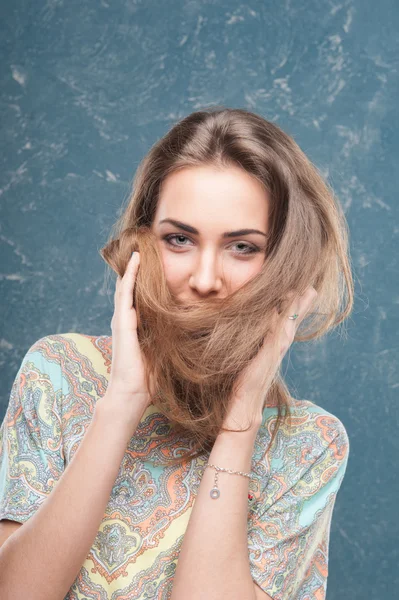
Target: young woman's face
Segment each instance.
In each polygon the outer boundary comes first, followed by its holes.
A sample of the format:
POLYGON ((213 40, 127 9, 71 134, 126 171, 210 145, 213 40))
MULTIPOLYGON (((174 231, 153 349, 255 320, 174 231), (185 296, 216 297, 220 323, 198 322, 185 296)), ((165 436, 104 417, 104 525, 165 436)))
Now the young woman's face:
POLYGON ((164 182, 151 229, 155 233, 160 250, 168 286, 172 294, 181 302, 192 302, 209 297, 224 298, 258 273, 264 261, 268 218, 269 195, 257 180, 238 167, 230 167, 222 171, 206 166, 185 168, 169 175, 164 182), (242 230, 257 230, 251 232, 242 230))

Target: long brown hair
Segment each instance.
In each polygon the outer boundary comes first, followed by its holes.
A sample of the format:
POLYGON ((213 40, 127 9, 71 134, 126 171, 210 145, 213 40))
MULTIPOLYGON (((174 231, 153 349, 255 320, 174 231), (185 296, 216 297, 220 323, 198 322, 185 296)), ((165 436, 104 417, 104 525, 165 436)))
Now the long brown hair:
MULTIPOLYGON (((100 251, 104 260, 118 275, 123 276, 132 251, 140 251, 140 264, 133 299, 138 318, 138 336, 146 364, 148 381, 150 373, 156 383, 153 403, 179 431, 189 433, 195 442, 190 452, 167 463, 174 464, 194 458, 211 448, 223 425, 238 376, 256 354, 271 330, 270 325, 278 307, 278 328, 282 328, 289 314, 293 291, 300 296, 311 285, 319 292, 312 310, 300 324, 294 341, 305 341, 318 338, 342 322, 350 314, 353 304, 353 282, 348 251, 348 227, 341 207, 329 185, 293 139, 273 123, 254 113, 241 109, 213 107, 192 113, 173 126, 150 150, 138 167, 127 204, 111 232, 108 242, 100 251), (168 288, 156 239, 151 229, 162 185, 168 175, 180 169, 205 165, 223 169, 237 165, 262 183, 270 198, 268 239, 263 266, 259 273, 227 297, 202 300, 190 306, 183 306, 175 300, 168 288)), ((283 421, 291 418, 290 407, 292 400, 279 368, 271 377, 266 365, 263 387, 264 406, 276 406, 278 413, 268 452, 283 421)))

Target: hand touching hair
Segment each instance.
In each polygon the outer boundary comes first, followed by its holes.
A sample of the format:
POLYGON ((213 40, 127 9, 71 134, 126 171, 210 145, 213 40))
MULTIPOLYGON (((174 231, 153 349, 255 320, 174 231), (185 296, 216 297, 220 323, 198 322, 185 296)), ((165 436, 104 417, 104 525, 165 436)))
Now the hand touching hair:
POLYGON ((264 340, 257 354, 242 371, 234 385, 234 390, 226 419, 223 424, 223 428, 240 427, 245 427, 244 423, 249 423, 249 428, 253 424, 257 430, 262 422, 262 413, 268 388, 267 381, 263 380, 266 372, 271 384, 284 356, 293 342, 299 325, 309 311, 317 296, 316 291, 311 285, 302 296, 296 297, 292 294, 292 303, 290 308, 291 318, 294 314, 298 319, 287 319, 283 328, 279 327, 279 314, 277 309, 272 317, 273 323, 271 333, 272 337, 264 340), (280 337, 278 341, 273 338, 276 336, 275 329, 280 337))

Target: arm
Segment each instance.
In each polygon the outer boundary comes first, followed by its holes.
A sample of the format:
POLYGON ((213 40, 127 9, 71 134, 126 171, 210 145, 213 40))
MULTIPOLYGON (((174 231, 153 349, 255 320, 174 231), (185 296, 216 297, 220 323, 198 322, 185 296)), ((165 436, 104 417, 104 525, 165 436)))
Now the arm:
MULTIPOLYGON (((249 478, 219 471, 218 484, 221 496, 215 500, 209 495, 214 483, 215 469, 206 467, 203 475, 182 544, 173 585, 171 600, 203 600, 207 599, 220 600, 227 598, 231 600, 256 600, 255 589, 250 572, 247 533, 249 478)), ((250 472, 257 429, 252 429, 245 433, 221 432, 216 440, 209 457, 209 463, 236 471, 250 472)))
POLYGON ((30 600, 63 599, 76 578, 96 536, 128 443, 142 416, 143 408, 139 403, 132 405, 135 413, 126 418, 111 397, 106 396, 98 401, 90 424, 76 453, 49 496, 33 516, 8 538, 0 550, 0 597, 4 600, 16 598, 30 598, 30 600))

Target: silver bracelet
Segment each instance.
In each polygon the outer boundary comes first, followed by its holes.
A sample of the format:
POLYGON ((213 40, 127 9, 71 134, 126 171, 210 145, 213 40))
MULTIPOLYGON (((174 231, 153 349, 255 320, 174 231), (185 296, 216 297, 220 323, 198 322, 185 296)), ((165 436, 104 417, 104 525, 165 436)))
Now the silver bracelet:
MULTIPOLYGON (((212 464, 208 463, 205 468, 209 467, 213 467, 215 470, 215 475, 214 486, 210 492, 210 497, 213 499, 218 499, 220 496, 220 491, 217 485, 219 471, 226 472, 230 474, 235 474, 243 476, 250 478, 252 477, 251 473, 246 473, 239 471, 235 471, 228 469, 223 468, 212 464)), ((248 492, 248 498, 251 502, 253 499, 253 495, 248 492)))

